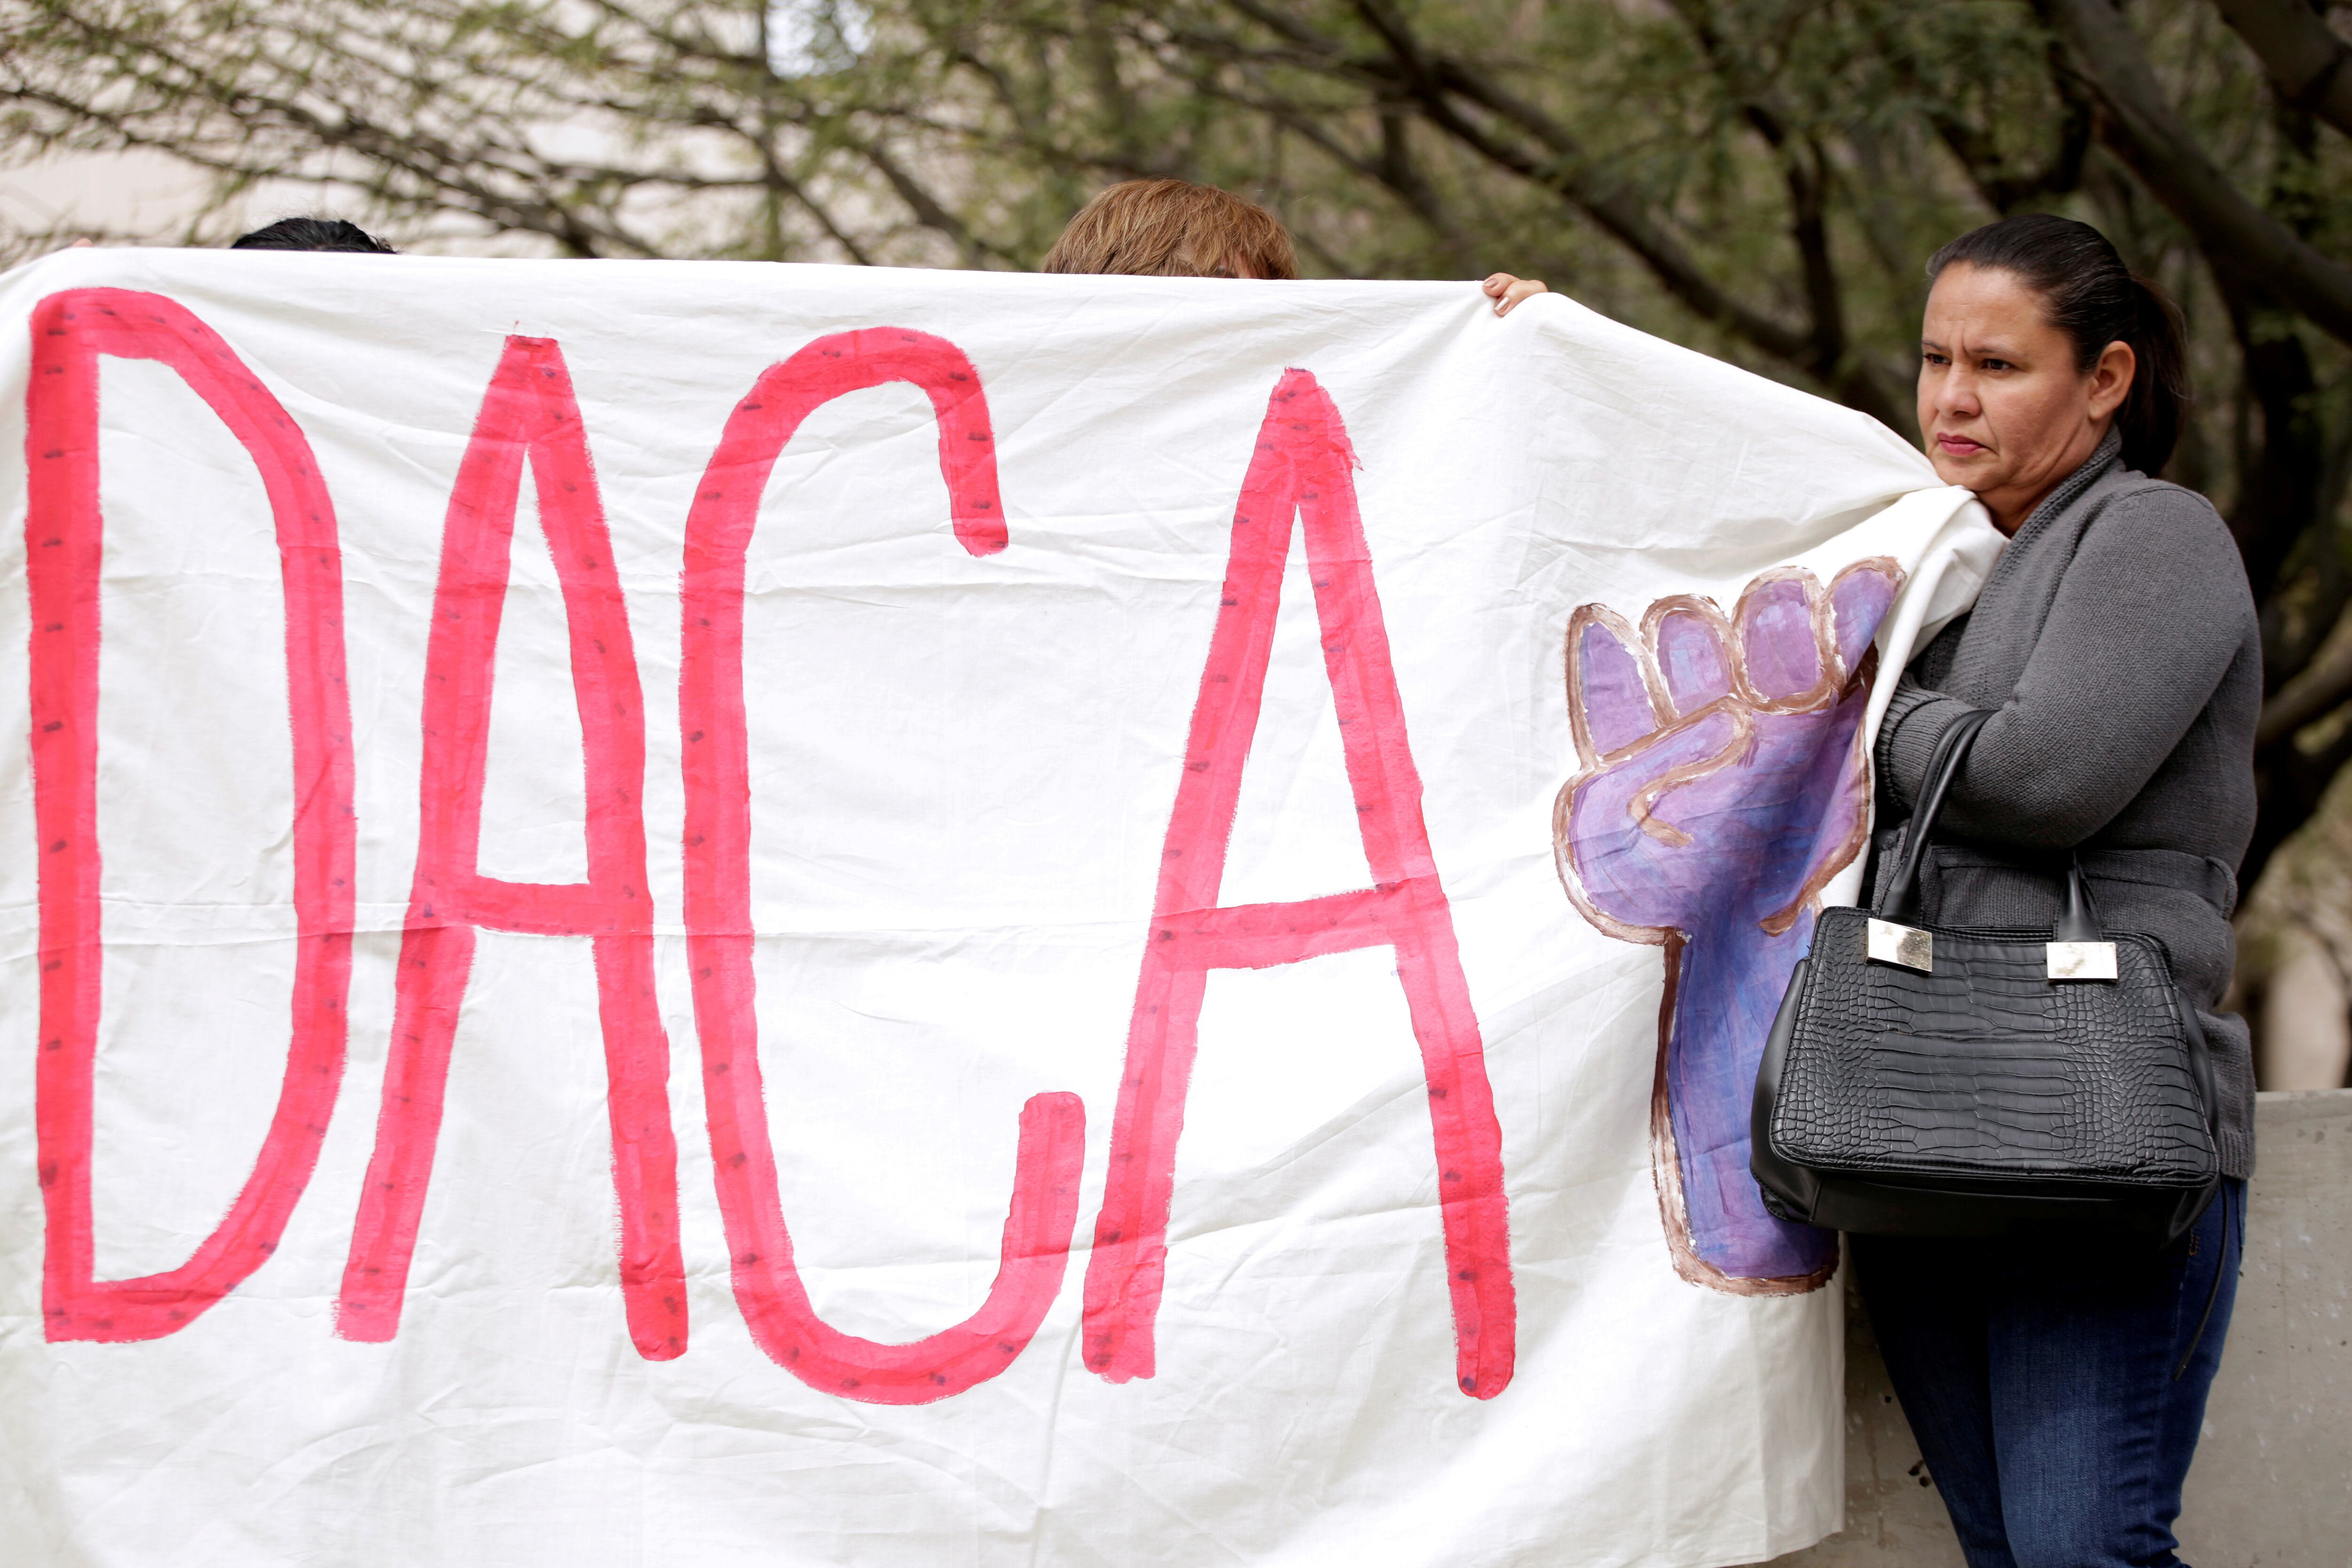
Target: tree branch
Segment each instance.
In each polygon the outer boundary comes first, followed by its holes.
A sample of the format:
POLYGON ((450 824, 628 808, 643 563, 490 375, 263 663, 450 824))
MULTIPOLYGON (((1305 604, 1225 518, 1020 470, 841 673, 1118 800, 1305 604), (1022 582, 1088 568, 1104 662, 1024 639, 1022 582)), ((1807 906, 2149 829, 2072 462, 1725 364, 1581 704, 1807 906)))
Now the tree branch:
POLYGON ((2253 52, 2285 102, 2326 122, 2352 136, 2352 47, 2303 0, 2215 0, 2224 18, 2253 52))
POLYGON ((902 164, 877 142, 862 146, 857 150, 882 175, 923 226, 942 234, 956 245, 969 267, 978 267, 998 252, 929 192, 902 164))
POLYGON ((1387 46, 1396 64, 1399 83, 1430 121, 1488 162, 1569 200, 1633 254, 1674 297, 1704 319, 1792 363, 1804 363, 1809 344, 1804 332, 1737 302, 1709 279, 1683 247, 1648 220, 1637 205, 1594 176, 1580 143, 1554 121, 1459 62, 1428 59, 1402 19, 1379 0, 1358 0, 1358 9, 1387 46), (1521 130, 1552 156, 1541 159, 1492 133, 1460 112, 1456 97, 1521 130))
POLYGON ((2022 175, 2009 173, 1990 135, 1938 103, 1927 102, 1922 111, 1931 128, 1958 163, 1985 202, 1997 213, 2007 215, 2041 197, 2068 194, 2081 184, 2084 161, 2093 139, 2094 119, 2090 104, 2067 75, 2053 71, 2053 82, 2063 105, 2057 143, 2042 168, 2022 175))
MULTIPOLYGON (((2271 603, 2292 550, 2320 512, 2319 498, 2326 463, 2317 408, 2319 383, 2305 342, 2291 319, 2264 293, 2224 269, 2215 279, 2239 345, 2246 390, 2259 422, 2241 422, 2238 494, 2229 520, 2257 601, 2271 603)), ((2275 688, 2307 658, 2317 634, 2295 647, 2276 626, 2265 626, 2263 642, 2269 685, 2275 688)), ((2323 610, 2322 625, 2333 616, 2323 610)))
POLYGON ((2039 6, 2071 47, 2072 62, 2105 108, 2101 137, 2156 198, 2189 229, 2215 266, 2233 269, 2343 342, 2352 344, 2352 269, 2323 255, 2239 191, 2208 154, 2169 103, 2137 38, 2109 0, 2038 0, 2039 6))
POLYGON ((2296 731, 2352 700, 2352 612, 2339 618, 2313 659, 2263 705, 2256 735, 2257 748, 2290 740, 2296 731))
POLYGON ((1788 198, 1787 233, 1799 258, 1808 320, 1808 351, 1801 363, 1844 400, 1894 427, 1898 402, 1872 365, 1852 355, 1843 304, 1843 290, 1831 249, 1827 214, 1830 176, 1828 162, 1817 139, 1790 130, 1792 116, 1734 57, 1734 47, 1717 26, 1713 9, 1698 0, 1677 0, 1676 7, 1726 93, 1780 165, 1788 198))

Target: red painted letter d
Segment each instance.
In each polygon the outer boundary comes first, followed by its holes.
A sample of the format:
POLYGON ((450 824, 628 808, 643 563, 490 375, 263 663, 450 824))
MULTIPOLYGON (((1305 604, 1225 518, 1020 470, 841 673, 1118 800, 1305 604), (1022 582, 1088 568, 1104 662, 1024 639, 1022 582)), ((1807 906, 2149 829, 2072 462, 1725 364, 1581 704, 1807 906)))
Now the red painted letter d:
POLYGON ((47 1229, 43 1312, 49 1340, 133 1341, 161 1337, 185 1326, 269 1258, 311 1173, 335 1100, 344 1060, 354 890, 353 773, 342 636, 341 573, 334 513, 309 445, 281 405, 217 335, 183 307, 156 294, 90 288, 52 295, 36 306, 27 418, 27 578, 31 604, 30 700, 38 866, 40 984, 37 1124, 47 1229), (222 1220, 180 1268, 135 1279, 95 1281, 91 1194, 95 1059, 101 1006, 100 851, 96 838, 100 566, 98 360, 101 354, 152 360, 173 368, 236 437, 257 468, 273 513, 280 562, 294 779, 294 896, 299 937, 287 1069, 275 1113, 251 1173, 222 1220))

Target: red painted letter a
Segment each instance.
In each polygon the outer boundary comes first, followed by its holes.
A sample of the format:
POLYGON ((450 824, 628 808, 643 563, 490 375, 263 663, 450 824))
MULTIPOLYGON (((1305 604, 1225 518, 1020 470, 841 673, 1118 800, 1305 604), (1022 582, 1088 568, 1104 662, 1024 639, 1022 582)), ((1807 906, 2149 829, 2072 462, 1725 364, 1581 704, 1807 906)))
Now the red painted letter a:
POLYGON ((395 1334, 439 1130, 451 1049, 474 952, 476 928, 592 938, 608 1077, 625 1309, 634 1345, 648 1360, 672 1359, 686 1349, 688 1328, 678 1233, 675 1143, 667 1093, 668 1047, 656 1000, 642 803, 646 744, 640 684, 622 594, 575 397, 556 342, 509 337, 459 468, 448 512, 427 651, 418 854, 396 982, 394 1026, 379 1126, 342 1285, 338 1328, 345 1339, 384 1342, 395 1334), (582 884, 519 883, 483 877, 478 868, 495 651, 509 577, 512 531, 526 455, 563 597, 584 755, 588 880, 582 884))
POLYGON ((1086 1282, 1086 1363, 1114 1383, 1154 1373, 1153 1325, 1163 1287, 1174 1163, 1208 973, 1216 968, 1267 967, 1369 946, 1391 946, 1423 1061, 1434 1140, 1460 1387, 1474 1398, 1492 1398, 1510 1381, 1515 1353, 1515 1307, 1498 1127, 1451 916, 1423 821, 1421 796, 1352 481, 1353 455, 1336 405, 1306 371, 1286 372, 1271 398, 1236 510, 1221 605, 1196 701, 1131 1020, 1104 1199, 1086 1282), (1244 764, 1256 727, 1294 519, 1302 520, 1323 647, 1372 887, 1330 897, 1273 904, 1221 906, 1218 900, 1244 764))

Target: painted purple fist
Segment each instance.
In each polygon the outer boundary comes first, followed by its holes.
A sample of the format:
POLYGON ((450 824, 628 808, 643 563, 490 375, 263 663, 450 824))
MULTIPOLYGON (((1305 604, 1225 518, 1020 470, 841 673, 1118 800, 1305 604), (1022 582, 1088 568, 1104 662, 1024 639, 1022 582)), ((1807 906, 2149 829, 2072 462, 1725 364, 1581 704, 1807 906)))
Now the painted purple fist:
POLYGON ((1688 1279, 1739 1294, 1792 1294, 1824 1283, 1836 1262, 1835 1235, 1772 1218, 1749 1173, 1748 1110, 1761 1050, 1793 967, 1810 944, 1821 889, 1862 849, 1867 825, 1867 766, 1857 738, 1876 663, 1870 645, 1903 576, 1894 561, 1879 557, 1845 567, 1826 589, 1801 569, 1769 571, 1750 582, 1728 617, 1708 599, 1679 595, 1654 602, 1637 627, 1597 604, 1572 616, 1567 637, 1567 696, 1581 767, 1557 798, 1554 849, 1570 899, 1591 923, 1616 937, 1666 948, 1666 990, 1652 1116, 1654 1165, 1675 1267, 1688 1279))

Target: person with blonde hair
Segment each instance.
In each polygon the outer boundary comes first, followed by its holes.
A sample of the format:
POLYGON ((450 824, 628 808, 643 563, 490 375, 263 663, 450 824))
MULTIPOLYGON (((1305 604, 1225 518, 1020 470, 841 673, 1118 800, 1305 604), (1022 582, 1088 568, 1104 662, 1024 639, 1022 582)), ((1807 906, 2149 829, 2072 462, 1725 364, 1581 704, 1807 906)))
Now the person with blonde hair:
POLYGON ((1171 178, 1121 181, 1101 191, 1072 217, 1041 267, 1047 273, 1296 279, 1298 275, 1291 238, 1280 220, 1265 209, 1220 189, 1171 178))

